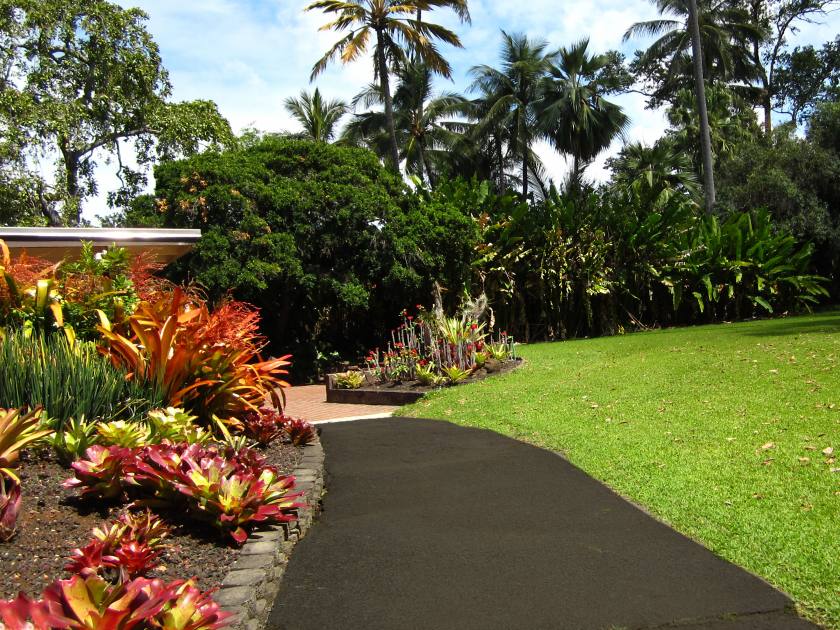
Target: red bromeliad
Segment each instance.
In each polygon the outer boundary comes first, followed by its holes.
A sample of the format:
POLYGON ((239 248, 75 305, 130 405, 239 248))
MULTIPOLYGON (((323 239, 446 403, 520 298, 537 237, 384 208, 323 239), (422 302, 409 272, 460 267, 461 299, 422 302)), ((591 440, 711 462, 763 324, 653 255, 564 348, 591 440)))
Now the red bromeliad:
POLYGON ((0 602, 0 626, 6 630, 148 630, 155 628, 166 630, 215 630, 226 627, 231 613, 224 612, 212 598, 211 591, 203 592, 196 588, 193 581, 179 580, 167 583, 159 579, 138 578, 122 584, 112 584, 97 576, 84 577, 76 575, 69 579, 56 581, 44 590, 41 600, 33 600, 23 594, 12 600, 0 602))
MULTIPOLYGON (((230 532, 235 541, 241 544, 248 536, 243 526, 251 523, 268 521, 277 522, 294 520, 290 512, 303 505, 295 500, 303 493, 293 493, 294 477, 279 474, 274 467, 266 466, 264 458, 248 448, 233 453, 230 449, 181 444, 159 444, 129 451, 122 462, 116 477, 117 489, 113 489, 114 467, 105 467, 108 473, 105 480, 97 472, 98 462, 108 457, 96 448, 89 449, 90 461, 75 462, 76 477, 65 482, 65 486, 80 488, 83 495, 118 496, 125 490, 137 498, 135 505, 171 507, 185 506, 194 516, 208 521, 221 530, 230 532)), ((306 438, 306 428, 301 426, 294 431, 299 441, 306 438)))

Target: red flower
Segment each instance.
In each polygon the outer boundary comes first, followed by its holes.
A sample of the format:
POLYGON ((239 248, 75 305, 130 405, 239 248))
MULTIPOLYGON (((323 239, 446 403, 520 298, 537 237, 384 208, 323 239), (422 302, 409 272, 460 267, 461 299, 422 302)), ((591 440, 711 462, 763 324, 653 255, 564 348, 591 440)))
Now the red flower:
POLYGON ((472 324, 471 326, 471 330, 476 330, 477 328, 477 324, 472 324))

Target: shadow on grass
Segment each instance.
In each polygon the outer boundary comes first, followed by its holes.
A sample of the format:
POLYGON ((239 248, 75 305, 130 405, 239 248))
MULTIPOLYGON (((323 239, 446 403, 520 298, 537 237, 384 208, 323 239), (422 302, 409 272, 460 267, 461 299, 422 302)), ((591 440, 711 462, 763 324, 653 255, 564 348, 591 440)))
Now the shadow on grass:
POLYGON ((779 319, 758 327, 740 327, 736 329, 738 334, 756 337, 765 337, 784 336, 813 333, 840 333, 840 310, 833 310, 827 312, 819 313, 809 317, 802 317, 779 319))

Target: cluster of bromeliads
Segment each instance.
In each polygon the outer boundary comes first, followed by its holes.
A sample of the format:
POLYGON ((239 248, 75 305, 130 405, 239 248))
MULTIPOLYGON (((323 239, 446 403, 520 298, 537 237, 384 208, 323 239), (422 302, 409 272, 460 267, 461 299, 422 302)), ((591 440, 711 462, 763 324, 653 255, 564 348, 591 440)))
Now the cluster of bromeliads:
POLYGON ((124 505, 117 519, 93 530, 90 542, 72 551, 65 569, 71 577, 54 581, 37 600, 22 594, 13 600, 0 601, 0 628, 164 628, 170 630, 196 630, 224 627, 227 614, 192 580, 165 581, 149 577, 166 545, 168 514, 182 514, 211 525, 237 544, 243 543, 251 524, 291 520, 301 498, 291 476, 280 474, 258 450, 278 440, 302 446, 314 439, 312 426, 282 414, 284 380, 289 357, 261 360, 265 341, 258 333, 259 315, 251 306, 229 300, 212 310, 195 289, 174 286, 155 277, 153 265, 116 248, 97 254, 87 246, 78 262, 58 265, 24 256, 12 260, 3 241, 0 274, 0 418, 0 544, 13 539, 23 500, 18 472, 31 457, 52 457, 70 468, 73 474, 63 485, 78 492, 79 500, 124 505))
POLYGON ((446 316, 439 302, 433 310, 427 310, 421 305, 416 305, 417 315, 410 315, 406 309, 401 313, 402 323, 391 332, 391 339, 384 350, 377 348, 368 353, 364 372, 350 371, 336 375, 336 386, 345 389, 357 389, 369 380, 375 383, 400 383, 413 382, 422 387, 457 384, 464 381, 481 369, 494 371, 507 361, 516 359, 514 339, 503 331, 497 334, 492 332, 492 323, 482 320, 487 310, 487 299, 483 296, 475 300, 465 299, 457 316, 446 316))

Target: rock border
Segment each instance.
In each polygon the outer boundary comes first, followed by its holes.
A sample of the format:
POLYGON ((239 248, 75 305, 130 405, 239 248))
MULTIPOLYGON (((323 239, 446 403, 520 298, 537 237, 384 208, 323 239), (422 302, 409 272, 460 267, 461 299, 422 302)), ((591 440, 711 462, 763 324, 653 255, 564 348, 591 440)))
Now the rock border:
POLYGON ((297 520, 271 525, 253 531, 242 547, 236 560, 222 582, 220 590, 213 597, 223 610, 233 613, 227 625, 233 630, 261 630, 265 627, 275 599, 279 591, 284 572, 294 545, 306 535, 320 509, 320 504, 324 489, 324 464, 325 456, 320 437, 316 432, 316 440, 303 448, 303 456, 291 474, 296 478, 295 490, 304 492, 306 507, 297 509, 297 520))

